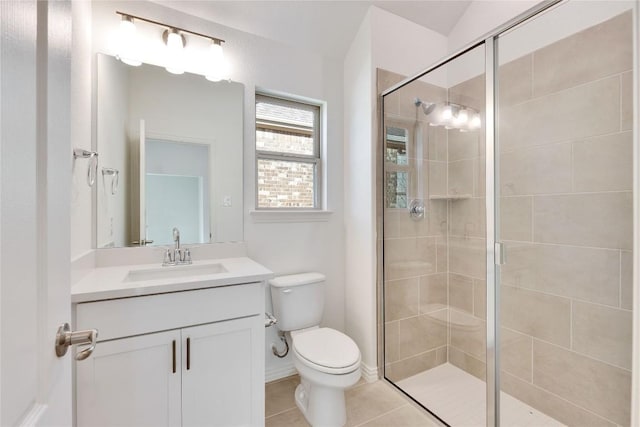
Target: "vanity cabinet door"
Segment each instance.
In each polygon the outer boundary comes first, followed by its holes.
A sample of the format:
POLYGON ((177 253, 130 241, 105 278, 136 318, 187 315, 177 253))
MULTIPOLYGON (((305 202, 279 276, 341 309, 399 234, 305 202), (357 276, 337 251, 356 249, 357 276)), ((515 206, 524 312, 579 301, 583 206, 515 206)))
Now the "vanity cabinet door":
POLYGON ((181 426, 181 371, 180 330, 175 330, 103 342, 99 342, 90 358, 77 363, 77 426, 181 426))
POLYGON ((183 426, 256 426, 264 424, 264 320, 259 315, 182 329, 183 363, 182 394, 183 426))

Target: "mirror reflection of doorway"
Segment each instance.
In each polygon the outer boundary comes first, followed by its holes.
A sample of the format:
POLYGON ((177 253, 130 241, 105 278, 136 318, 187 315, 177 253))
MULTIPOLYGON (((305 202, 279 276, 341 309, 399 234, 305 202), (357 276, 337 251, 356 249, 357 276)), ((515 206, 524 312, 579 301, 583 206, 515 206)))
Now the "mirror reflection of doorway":
POLYGON ((172 230, 176 226, 180 231, 182 241, 200 243, 209 242, 210 233, 209 214, 210 207, 209 192, 209 168, 210 146, 206 144, 187 143, 148 138, 146 142, 145 200, 146 210, 146 235, 148 240, 153 240, 155 245, 164 245, 173 244, 172 230))

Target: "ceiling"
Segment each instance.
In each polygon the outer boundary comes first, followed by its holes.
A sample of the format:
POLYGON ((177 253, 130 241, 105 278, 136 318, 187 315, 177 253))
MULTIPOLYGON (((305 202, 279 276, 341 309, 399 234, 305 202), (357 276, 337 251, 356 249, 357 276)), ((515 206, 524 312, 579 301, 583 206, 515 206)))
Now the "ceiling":
POLYGON ((294 1, 248 0, 244 1, 192 0, 155 0, 155 2, 179 11, 246 32, 320 53, 332 57, 340 58, 344 57, 369 7, 373 5, 407 19, 441 34, 447 36, 465 11, 471 1, 447 0, 378 1, 364 0, 302 0, 294 1))

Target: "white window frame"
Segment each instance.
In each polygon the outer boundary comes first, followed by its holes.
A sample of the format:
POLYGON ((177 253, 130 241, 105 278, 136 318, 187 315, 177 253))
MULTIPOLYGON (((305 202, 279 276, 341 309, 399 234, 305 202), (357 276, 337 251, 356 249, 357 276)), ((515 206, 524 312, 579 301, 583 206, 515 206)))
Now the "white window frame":
MULTIPOLYGON (((261 101, 294 108, 314 110, 314 121, 312 133, 313 137, 313 154, 309 155, 277 152, 258 149, 256 139, 255 182, 255 211, 272 212, 294 211, 299 212, 310 211, 317 212, 322 211, 323 168, 322 155, 322 137, 321 132, 322 128, 321 117, 323 113, 322 105, 292 98, 262 93, 255 93, 255 104, 261 101), (314 168, 313 199, 313 207, 259 207, 259 186, 258 165, 260 160, 269 160, 295 162, 312 164, 314 168)), ((255 118, 255 133, 260 128, 272 128, 280 130, 304 130, 288 123, 258 119, 256 111, 255 118)))

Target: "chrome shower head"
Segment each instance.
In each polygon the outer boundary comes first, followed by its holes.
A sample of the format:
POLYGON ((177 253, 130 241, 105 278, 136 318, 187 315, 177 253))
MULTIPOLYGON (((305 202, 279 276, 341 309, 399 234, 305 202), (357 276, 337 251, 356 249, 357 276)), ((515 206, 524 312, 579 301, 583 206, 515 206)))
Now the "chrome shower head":
POLYGON ((422 102, 421 103, 421 104, 424 114, 427 115, 431 113, 432 113, 436 106, 436 103, 422 102))

